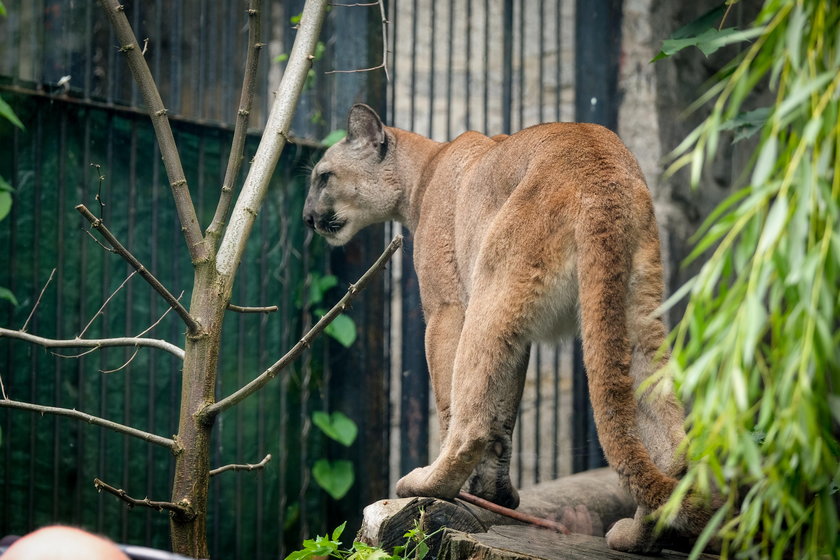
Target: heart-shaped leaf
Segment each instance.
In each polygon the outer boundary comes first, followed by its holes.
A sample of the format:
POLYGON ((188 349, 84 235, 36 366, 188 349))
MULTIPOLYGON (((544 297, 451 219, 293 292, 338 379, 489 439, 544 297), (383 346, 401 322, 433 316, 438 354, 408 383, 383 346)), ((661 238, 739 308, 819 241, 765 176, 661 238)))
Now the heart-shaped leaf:
POLYGON ((332 463, 325 459, 318 459, 311 470, 316 483, 330 495, 333 499, 338 500, 345 496, 354 483, 355 477, 353 464, 349 461, 345 460, 339 460, 332 463))
POLYGON ((335 412, 331 415, 322 411, 313 412, 313 423, 322 430, 325 435, 345 446, 350 446, 355 440, 358 433, 358 429, 355 422, 341 412, 335 412))
POLYGON ((324 332, 339 342, 344 348, 349 348, 353 343, 357 336, 356 326, 353 320, 345 314, 340 314, 325 328, 324 332))

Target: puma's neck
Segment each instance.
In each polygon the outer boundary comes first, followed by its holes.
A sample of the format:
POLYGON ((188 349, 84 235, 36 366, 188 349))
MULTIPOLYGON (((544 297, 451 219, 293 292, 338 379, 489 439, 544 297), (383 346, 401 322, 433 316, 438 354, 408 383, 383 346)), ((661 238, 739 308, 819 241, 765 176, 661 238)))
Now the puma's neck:
POLYGON ((399 184, 402 191, 402 199, 398 209, 399 221, 408 227, 411 232, 415 230, 419 221, 419 216, 423 198, 433 166, 433 161, 446 144, 435 141, 415 133, 390 127, 387 130, 393 134, 396 142, 395 153, 395 179, 399 184))

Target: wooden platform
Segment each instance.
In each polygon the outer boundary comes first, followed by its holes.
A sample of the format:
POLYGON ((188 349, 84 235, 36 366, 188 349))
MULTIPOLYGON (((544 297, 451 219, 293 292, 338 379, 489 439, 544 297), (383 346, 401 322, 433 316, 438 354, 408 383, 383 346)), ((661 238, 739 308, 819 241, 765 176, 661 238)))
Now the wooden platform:
MULTIPOLYGON (((605 538, 579 534, 564 535, 548 530, 516 525, 491 527, 487 532, 470 534, 450 530, 444 535, 442 545, 438 556, 438 560, 621 560, 650 560, 651 557, 615 551, 607 547, 605 538)), ((670 560, 687 559, 689 554, 667 550, 655 557, 670 560)), ((703 554, 699 557, 704 560, 718 560, 717 556, 703 554)))

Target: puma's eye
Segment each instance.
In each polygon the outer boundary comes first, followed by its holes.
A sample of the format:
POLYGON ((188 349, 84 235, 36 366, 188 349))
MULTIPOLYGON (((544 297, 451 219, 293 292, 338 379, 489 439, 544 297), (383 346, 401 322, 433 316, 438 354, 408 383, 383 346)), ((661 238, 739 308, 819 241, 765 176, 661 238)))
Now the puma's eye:
POLYGON ((326 186, 328 182, 328 180, 332 177, 333 173, 331 172, 324 172, 319 174, 318 179, 319 186, 322 188, 326 186))

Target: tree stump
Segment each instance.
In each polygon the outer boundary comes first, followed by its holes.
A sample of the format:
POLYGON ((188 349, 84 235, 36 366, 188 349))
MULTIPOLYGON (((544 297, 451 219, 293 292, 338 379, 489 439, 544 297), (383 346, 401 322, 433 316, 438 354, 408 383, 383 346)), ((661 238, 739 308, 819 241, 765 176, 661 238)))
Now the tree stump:
MULTIPOLYGON (((605 468, 571 475, 521 491, 518 511, 559 522, 575 534, 602 536, 617 519, 634 516, 635 506, 629 495, 620 487, 617 475, 610 469, 605 468)), ((363 523, 358 536, 358 540, 390 550, 395 546, 406 544, 405 533, 422 521, 424 534, 434 534, 427 542, 431 552, 430 560, 436 557, 443 534, 442 527, 466 533, 486 533, 491 527, 499 525, 523 525, 517 521, 458 500, 450 501, 428 498, 403 498, 378 501, 365 508, 363 523)))

